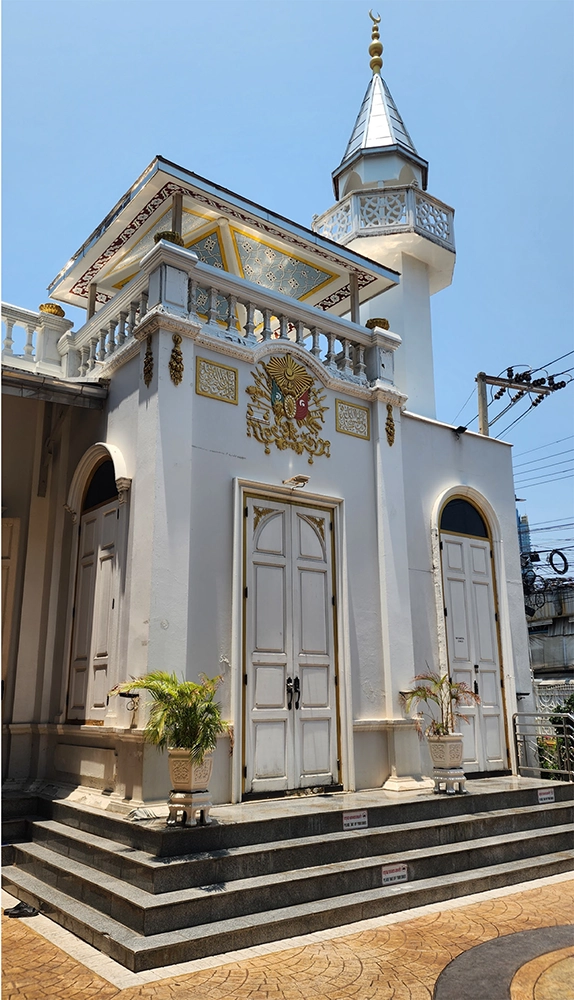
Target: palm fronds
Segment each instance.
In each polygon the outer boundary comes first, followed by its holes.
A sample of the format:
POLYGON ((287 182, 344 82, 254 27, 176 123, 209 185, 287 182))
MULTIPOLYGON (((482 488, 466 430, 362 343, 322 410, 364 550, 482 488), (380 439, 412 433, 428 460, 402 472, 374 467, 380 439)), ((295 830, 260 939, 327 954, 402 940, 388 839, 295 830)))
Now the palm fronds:
POLYGON ((415 721, 420 735, 447 735, 455 731, 455 720, 469 721, 468 717, 457 710, 464 705, 480 704, 480 698, 469 686, 462 682, 451 682, 449 675, 429 670, 414 677, 414 686, 410 691, 401 693, 401 700, 406 712, 410 712, 413 705, 419 708, 415 721), (438 711, 432 707, 437 706, 438 711), (422 727, 426 722, 426 728, 422 727))

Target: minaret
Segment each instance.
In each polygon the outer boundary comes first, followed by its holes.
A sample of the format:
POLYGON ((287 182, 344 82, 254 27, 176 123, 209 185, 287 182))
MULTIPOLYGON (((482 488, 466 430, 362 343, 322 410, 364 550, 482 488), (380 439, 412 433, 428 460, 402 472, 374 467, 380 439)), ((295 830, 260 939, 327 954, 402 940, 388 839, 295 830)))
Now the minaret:
POLYGON ((380 317, 388 320, 392 331, 400 335, 404 341, 395 356, 395 383, 408 396, 407 409, 422 415, 435 417, 430 296, 451 283, 455 258, 453 209, 426 193, 428 164, 418 153, 381 73, 383 48, 379 35, 379 19, 370 12, 373 25, 369 50, 372 76, 342 160, 332 175, 336 205, 313 222, 316 231, 400 272, 401 280, 398 286, 361 305, 361 323, 380 317))

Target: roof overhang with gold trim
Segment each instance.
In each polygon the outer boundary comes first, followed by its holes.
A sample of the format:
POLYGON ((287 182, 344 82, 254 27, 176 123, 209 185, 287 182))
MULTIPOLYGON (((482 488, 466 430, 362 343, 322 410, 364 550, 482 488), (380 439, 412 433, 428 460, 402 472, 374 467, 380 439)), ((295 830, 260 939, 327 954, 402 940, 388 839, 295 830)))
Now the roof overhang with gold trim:
POLYGON ((350 278, 356 275, 360 302, 365 301, 399 283, 399 274, 280 216, 160 157, 156 158, 65 266, 49 286, 51 298, 86 309, 90 285, 97 285, 97 304, 104 304, 138 273, 140 261, 153 246, 155 233, 172 228, 172 208, 174 195, 182 194, 182 218, 181 233, 185 246, 194 250, 202 261, 341 316, 350 310, 350 278))

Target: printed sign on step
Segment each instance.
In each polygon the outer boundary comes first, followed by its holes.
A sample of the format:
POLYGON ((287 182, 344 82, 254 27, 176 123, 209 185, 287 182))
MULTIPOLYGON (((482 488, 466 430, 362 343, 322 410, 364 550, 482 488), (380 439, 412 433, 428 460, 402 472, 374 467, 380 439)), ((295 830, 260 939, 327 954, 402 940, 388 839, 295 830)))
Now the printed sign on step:
POLYGON ((394 864, 390 865, 382 866, 382 885, 388 885, 408 881, 408 870, 406 864, 394 864))
POLYGON ((367 810, 356 810, 343 813, 343 830, 348 830, 368 827, 368 817, 367 810))
POLYGON ((555 802, 555 790, 552 788, 544 788, 542 789, 538 789, 538 803, 542 804, 555 802))

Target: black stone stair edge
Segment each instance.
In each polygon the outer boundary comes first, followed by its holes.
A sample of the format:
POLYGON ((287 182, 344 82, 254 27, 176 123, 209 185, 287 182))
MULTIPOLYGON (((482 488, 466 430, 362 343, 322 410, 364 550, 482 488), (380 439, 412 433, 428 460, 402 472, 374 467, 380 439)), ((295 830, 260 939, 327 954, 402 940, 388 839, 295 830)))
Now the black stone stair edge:
MULTIPOLYGON (((318 812, 308 812, 259 820, 247 820, 231 823, 217 823, 189 828, 158 826, 134 823, 120 817, 81 805, 39 798, 39 810, 44 818, 58 819, 65 824, 100 836, 104 828, 114 834, 108 838, 159 857, 170 857, 259 843, 267 843, 315 835, 325 836, 342 830, 342 816, 348 809, 343 808, 318 812)), ((548 788, 548 781, 528 787, 464 795, 416 797, 407 802, 388 803, 381 805, 353 806, 368 810, 370 829, 403 823, 453 817, 466 813, 488 812, 508 808, 510 798, 517 805, 537 805, 538 788, 548 788)), ((552 782, 557 802, 574 799, 574 783, 552 782)))
POLYGON ((129 930, 108 916, 56 890, 46 893, 47 886, 36 878, 12 866, 5 871, 5 886, 10 893, 36 907, 52 919, 132 971, 138 972, 237 950, 268 942, 333 928, 382 915, 505 886, 571 871, 574 864, 574 851, 565 851, 538 858, 524 859, 412 883, 406 883, 248 915, 230 920, 144 937, 129 930))
MULTIPOLYGON (((58 851, 55 841, 69 842, 86 847, 86 856, 82 861, 96 871, 101 871, 108 855, 112 855, 114 867, 120 859, 122 869, 121 878, 130 884, 159 895, 170 889, 154 888, 153 876, 160 877, 172 866, 178 866, 189 876, 192 868, 218 867, 224 870, 218 881, 231 881, 235 877, 224 871, 244 859, 260 858, 263 874, 289 870, 288 855, 303 848, 312 849, 315 845, 325 847, 329 845, 331 855, 336 853, 336 846, 360 844, 365 845, 383 836, 393 836, 419 831, 439 832, 447 828, 496 823, 503 819, 517 818, 519 829, 548 829, 550 816, 555 816, 550 827, 560 824, 560 812, 574 813, 574 802, 567 801, 546 805, 532 805, 489 812, 471 813, 445 819, 441 818, 425 822, 416 822, 332 833, 327 840, 321 835, 283 840, 266 844, 250 844, 233 848, 225 852, 204 852, 178 857, 157 859, 145 852, 129 848, 117 842, 67 826, 56 820, 34 820, 30 829, 30 839, 48 845, 50 849, 64 857, 69 857, 70 843, 67 843, 67 851, 58 851), (541 824, 524 828, 519 822, 527 817, 540 818, 541 824), (282 854, 286 859, 284 866, 275 865, 271 868, 269 862, 282 854), (90 847, 95 851, 90 861, 90 847), (136 879, 138 871, 143 875, 136 879)), ((187 889, 211 881, 199 872, 195 880, 185 879, 187 889)), ((463 837, 447 840, 439 836, 435 843, 429 837, 428 845, 462 842, 463 837)), ((330 863, 349 860, 340 853, 338 857, 330 857, 330 863)), ((368 848, 357 856, 365 857, 373 853, 368 848)), ((13 863, 9 854, 7 863, 13 863)))
MULTIPOLYGON (((16 847, 16 867, 25 871, 40 864, 46 884, 57 888, 58 878, 72 879, 78 893, 70 891, 71 897, 92 906, 102 912, 109 912, 114 918, 138 933, 153 935, 159 923, 174 931, 202 921, 215 923, 226 917, 266 911, 275 888, 286 883, 283 873, 237 880, 224 889, 214 886, 180 890, 157 895, 130 886, 112 876, 97 872, 77 861, 65 858, 35 843, 16 847), (97 897, 103 901, 98 907, 97 897)), ((288 872, 292 894, 301 896, 303 903, 356 892, 353 876, 367 888, 364 883, 377 879, 380 866, 407 863, 412 883, 421 881, 415 873, 435 861, 435 878, 452 873, 452 869, 473 870, 482 866, 483 856, 494 850, 499 852, 498 864, 513 860, 518 852, 522 858, 566 848, 572 841, 571 825, 554 828, 541 836, 538 830, 509 835, 502 844, 497 836, 432 848, 420 848, 331 864, 321 864, 288 872), (504 861, 500 858, 500 851, 505 854, 504 861)))

